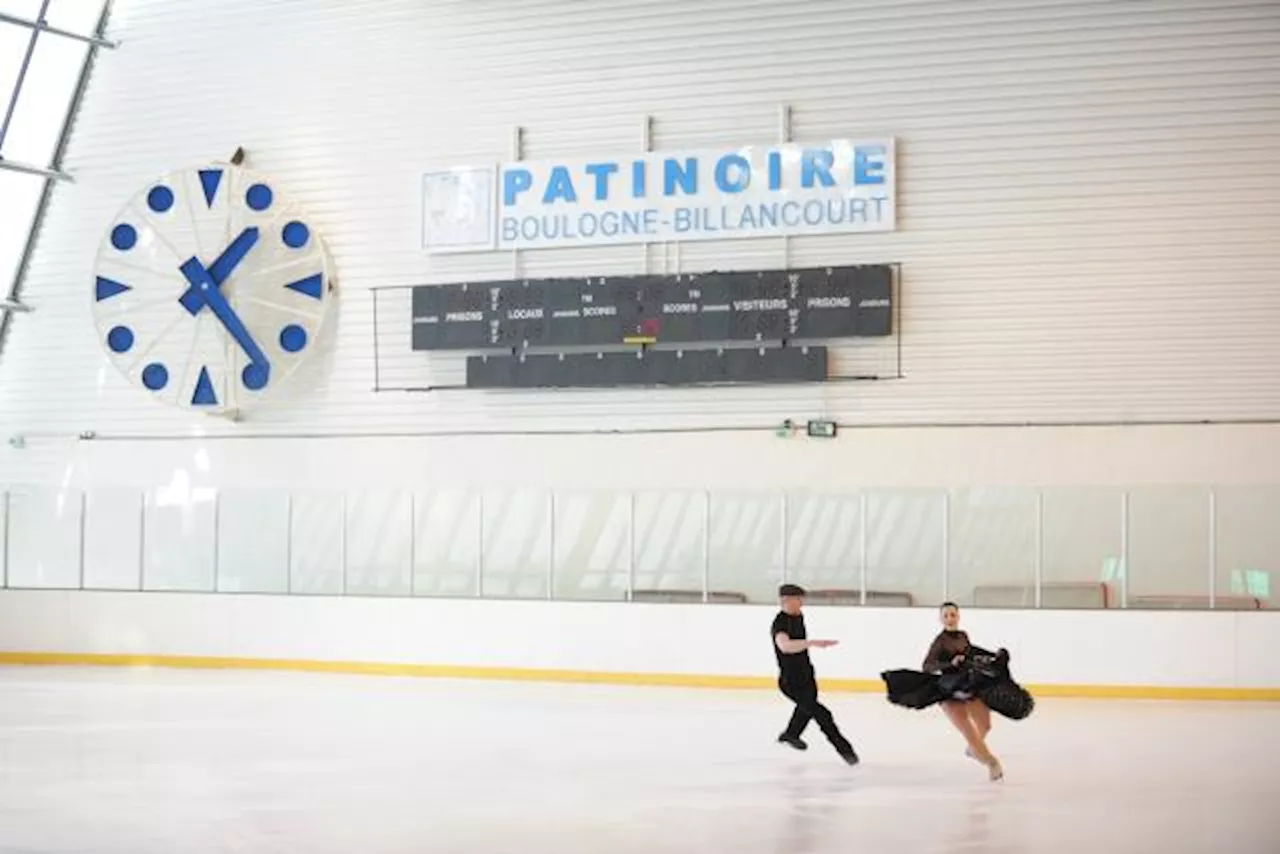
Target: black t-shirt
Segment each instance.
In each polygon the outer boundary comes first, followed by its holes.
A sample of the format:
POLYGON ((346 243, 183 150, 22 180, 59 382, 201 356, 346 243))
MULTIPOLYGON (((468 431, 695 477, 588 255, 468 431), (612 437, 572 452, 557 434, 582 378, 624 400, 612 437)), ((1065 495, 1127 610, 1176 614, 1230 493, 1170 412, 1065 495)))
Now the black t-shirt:
POLYGON ((808 650, 792 654, 783 653, 774 640, 779 632, 786 633, 792 640, 803 640, 807 638, 803 615, 792 616, 780 611, 773 621, 770 634, 770 639, 782 678, 788 681, 796 681, 814 679, 814 672, 808 650))

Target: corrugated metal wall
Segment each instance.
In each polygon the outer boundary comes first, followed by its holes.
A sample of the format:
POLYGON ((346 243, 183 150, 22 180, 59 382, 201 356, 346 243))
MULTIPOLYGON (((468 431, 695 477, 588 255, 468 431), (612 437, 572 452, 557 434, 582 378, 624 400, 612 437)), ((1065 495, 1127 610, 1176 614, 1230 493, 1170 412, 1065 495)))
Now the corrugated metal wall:
MULTIPOLYGON (((55 193, 24 289, 36 313, 16 319, 0 365, 0 427, 12 432, 186 433, 196 424, 211 433, 744 425, 809 414, 880 423, 1280 418, 1280 5, 1272 0, 1110 0, 1106 2, 890 0, 779 3, 774 0, 522 2, 116 0, 110 31, 123 45, 98 61, 65 161, 78 180, 55 193), (796 388, 548 393, 374 394, 373 287, 509 276, 515 267, 534 275, 772 267, 863 262, 903 263, 902 380, 796 388), (225 158, 242 144, 254 168, 273 174, 325 230, 341 275, 341 308, 332 352, 293 380, 291 393, 237 425, 162 409, 123 382, 103 357, 89 314, 91 260, 109 220, 131 193, 168 168, 225 158), (635 152, 650 114, 657 148, 776 142, 781 104, 790 104, 798 141, 889 134, 899 137, 899 230, 894 234, 585 249, 431 259, 419 249, 419 176, 426 168, 506 159, 516 125, 524 127, 528 158, 635 152)), ((408 354, 406 297, 381 294, 382 382, 447 383, 461 378, 461 358, 408 354)), ((885 365, 884 344, 842 347, 836 367, 885 365)))

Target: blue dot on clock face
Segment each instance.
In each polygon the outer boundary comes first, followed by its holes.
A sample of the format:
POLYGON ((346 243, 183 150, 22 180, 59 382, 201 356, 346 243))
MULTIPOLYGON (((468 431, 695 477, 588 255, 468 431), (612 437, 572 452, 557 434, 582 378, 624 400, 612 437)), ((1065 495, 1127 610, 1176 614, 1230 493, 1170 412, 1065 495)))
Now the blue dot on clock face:
POLYGON ((283 243, 292 248, 300 248, 304 246, 309 239, 309 230, 303 223, 296 221, 290 221, 284 228, 282 234, 283 243))
POLYGON ((147 202, 148 206, 153 212, 160 213, 164 213, 171 209, 174 203, 174 195, 172 190, 168 186, 160 185, 151 189, 147 197, 147 202))
POLYGON ((142 375, 143 384, 150 390, 154 391, 158 391, 164 388, 167 384, 169 380, 169 375, 167 369, 163 364, 157 363, 151 363, 144 368, 142 375))
POLYGON ((120 251, 127 251, 131 249, 136 245, 137 239, 137 232, 135 228, 128 224, 119 224, 112 231, 110 240, 113 246, 120 251))
POLYGON ((269 374, 267 368, 258 364, 251 364, 246 366, 242 373, 242 379, 245 386, 249 389, 255 391, 263 389, 268 384, 269 374))
POLYGON ((246 203, 252 210, 260 212, 264 211, 271 206, 273 199, 273 194, 270 188, 264 184, 259 183, 251 186, 246 193, 246 203))
POLYGON ((127 353, 133 346, 135 341, 135 336, 131 329, 125 326, 116 326, 109 331, 107 338, 107 342, 110 349, 117 354, 127 353))
POLYGON ((307 341, 307 331, 302 327, 295 324, 290 324, 282 329, 279 340, 283 350, 290 353, 297 353, 306 347, 307 341))

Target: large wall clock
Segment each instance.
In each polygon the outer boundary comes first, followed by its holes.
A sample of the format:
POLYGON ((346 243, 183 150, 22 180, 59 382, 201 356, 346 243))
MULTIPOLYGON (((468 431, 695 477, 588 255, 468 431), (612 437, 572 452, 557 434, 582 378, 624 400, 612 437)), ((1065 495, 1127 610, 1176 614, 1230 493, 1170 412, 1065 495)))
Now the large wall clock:
POLYGON ((164 402, 190 409, 223 414, 236 412, 279 385, 315 349, 331 299, 331 261, 319 234, 297 207, 287 202, 276 185, 263 176, 231 164, 212 164, 168 174, 141 189, 110 224, 97 255, 92 307, 99 337, 111 361, 130 381, 164 402))

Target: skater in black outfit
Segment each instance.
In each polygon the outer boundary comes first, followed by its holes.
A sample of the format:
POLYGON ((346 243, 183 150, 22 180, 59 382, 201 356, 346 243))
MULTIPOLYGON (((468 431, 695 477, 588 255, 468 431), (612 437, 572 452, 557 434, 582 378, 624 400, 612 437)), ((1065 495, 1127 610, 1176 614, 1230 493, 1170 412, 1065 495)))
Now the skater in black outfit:
POLYGON ((940 608, 940 617, 943 627, 926 654, 921 670, 895 669, 880 673, 887 687, 887 698, 893 704, 913 709, 922 709, 939 703, 948 718, 967 741, 966 755, 987 766, 992 782, 1003 778, 1002 765, 986 744, 986 736, 991 730, 991 711, 1013 720, 1023 720, 1034 711, 1035 701, 1031 694, 1014 680, 1009 668, 1010 654, 1003 648, 993 652, 971 644, 968 635, 959 628, 959 607, 947 601, 940 608))
POLYGON ((796 707, 785 731, 778 737, 778 741, 799 750, 808 749, 801 736, 811 720, 815 721, 840 756, 850 765, 858 764, 859 758, 851 745, 841 734, 830 712, 818 699, 818 686, 808 650, 812 648, 827 648, 837 644, 835 640, 808 640, 802 610, 805 591, 797 585, 783 584, 779 590, 781 610, 773 621, 771 632, 774 650, 780 672, 779 689, 796 707))

